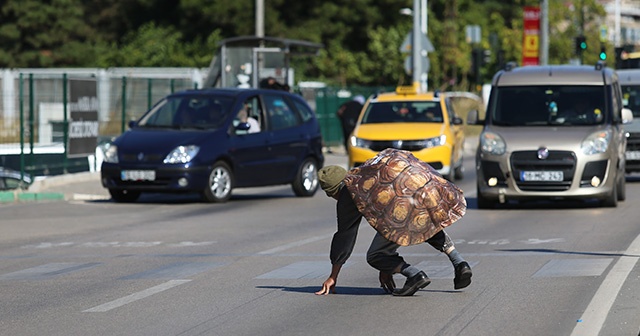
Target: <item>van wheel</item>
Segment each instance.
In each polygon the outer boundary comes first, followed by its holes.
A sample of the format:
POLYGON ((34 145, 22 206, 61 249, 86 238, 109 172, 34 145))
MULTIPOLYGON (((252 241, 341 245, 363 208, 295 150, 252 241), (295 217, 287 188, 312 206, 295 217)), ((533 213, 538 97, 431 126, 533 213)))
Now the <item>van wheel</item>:
POLYGON ((605 207, 617 207, 618 196, 617 187, 618 183, 616 182, 613 189, 609 195, 604 199, 602 201, 602 206, 605 207))
POLYGON ((125 190, 113 189, 108 189, 109 193, 114 201, 120 203, 131 203, 136 201, 139 197, 141 193, 142 192, 136 191, 125 190))
POLYGON ((626 198, 626 178, 624 175, 620 177, 619 180, 617 188, 617 197, 618 201, 624 201, 626 198))
POLYGON ((483 196, 480 192, 479 188, 477 188, 477 205, 478 209, 491 209, 495 208, 496 203, 497 202, 493 200, 483 196))
POLYGON ((218 162, 213 165, 208 181, 208 185, 202 192, 203 199, 207 202, 214 203, 222 203, 228 201, 231 195, 233 183, 233 174, 228 165, 224 162, 218 162))
POLYGON ((292 184, 292 188, 296 196, 305 197, 313 196, 317 190, 319 185, 318 176, 318 168, 316 163, 314 159, 308 157, 301 165, 292 184))

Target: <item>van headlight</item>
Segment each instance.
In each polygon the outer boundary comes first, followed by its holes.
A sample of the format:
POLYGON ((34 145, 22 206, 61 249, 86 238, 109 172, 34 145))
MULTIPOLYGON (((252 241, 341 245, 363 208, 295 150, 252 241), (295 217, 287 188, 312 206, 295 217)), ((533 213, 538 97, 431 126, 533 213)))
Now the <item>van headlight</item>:
POLYGON ((482 152, 487 154, 496 155, 503 155, 506 151, 506 143, 501 136, 495 133, 491 132, 483 132, 480 137, 480 147, 482 152))
POLYGON ((106 144, 104 147, 104 156, 103 160, 104 162, 113 163, 118 163, 118 159, 117 146, 112 144, 106 144))
POLYGON ((172 164, 188 163, 198 154, 199 150, 199 146, 193 145, 187 146, 179 146, 170 152, 164 159, 163 163, 172 164))
POLYGON ((600 131, 593 133, 583 140, 581 144, 581 148, 583 153, 587 155, 591 155, 595 154, 604 153, 607 151, 611 138, 611 130, 606 130, 604 131, 600 131))

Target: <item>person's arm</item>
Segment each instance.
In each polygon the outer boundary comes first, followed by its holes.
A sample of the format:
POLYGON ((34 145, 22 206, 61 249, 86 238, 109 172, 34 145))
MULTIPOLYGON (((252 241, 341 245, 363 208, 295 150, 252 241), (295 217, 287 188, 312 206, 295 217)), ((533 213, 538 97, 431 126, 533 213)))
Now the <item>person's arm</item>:
POLYGON ((337 278, 342 266, 342 264, 333 264, 330 276, 326 279, 322 286, 321 290, 317 292, 314 293, 317 295, 327 295, 330 293, 334 293, 335 295, 335 287, 337 282, 337 278))
POLYGON ((342 266, 350 256, 355 245, 358 229, 362 216, 355 205, 346 187, 342 187, 338 194, 337 213, 338 228, 332 239, 330 255, 332 266, 331 274, 325 281, 321 290, 315 293, 319 295, 326 295, 330 293, 334 293, 338 275, 342 266))

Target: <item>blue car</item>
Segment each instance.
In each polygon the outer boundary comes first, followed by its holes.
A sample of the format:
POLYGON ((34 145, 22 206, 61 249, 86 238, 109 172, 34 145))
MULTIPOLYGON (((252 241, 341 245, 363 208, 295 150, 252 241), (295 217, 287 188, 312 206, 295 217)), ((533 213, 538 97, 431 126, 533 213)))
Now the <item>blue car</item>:
POLYGON ((143 192, 161 192, 176 193, 195 192, 200 193, 205 201, 217 203, 227 201, 235 188, 291 184, 295 195, 305 197, 313 196, 318 188, 317 170, 324 164, 321 131, 314 112, 300 96, 284 91, 261 89, 205 89, 180 92, 165 97, 139 119, 130 123, 130 129, 104 147, 104 160, 101 167, 102 185, 107 189, 115 202, 135 202, 143 192))

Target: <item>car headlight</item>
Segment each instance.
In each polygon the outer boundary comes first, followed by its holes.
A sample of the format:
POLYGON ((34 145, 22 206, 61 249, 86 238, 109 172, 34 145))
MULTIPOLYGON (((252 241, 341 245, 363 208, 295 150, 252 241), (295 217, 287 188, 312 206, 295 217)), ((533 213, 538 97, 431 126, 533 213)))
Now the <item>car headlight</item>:
POLYGON ((103 160, 104 162, 113 163, 118 163, 118 159, 117 146, 112 144, 106 144, 104 148, 104 156, 103 160))
POLYGON ((371 146, 371 141, 355 137, 356 136, 351 136, 350 138, 350 142, 353 147, 368 148, 372 147, 371 146))
POLYGON ((426 148, 430 148, 440 146, 446 144, 446 134, 445 136, 444 134, 437 137, 427 139, 423 140, 418 143, 421 147, 426 148))
POLYGON ((609 129, 604 131, 600 131, 593 133, 583 140, 581 144, 581 148, 583 153, 587 155, 597 154, 606 152, 611 138, 611 132, 609 129))
POLYGON ((487 154, 496 155, 503 155, 506 151, 506 143, 501 136, 495 133, 491 132, 483 132, 480 137, 480 147, 482 152, 487 154))
POLYGON ((191 161, 199 152, 199 146, 193 145, 187 146, 179 146, 170 152, 165 158, 163 162, 168 164, 187 163, 191 161))

